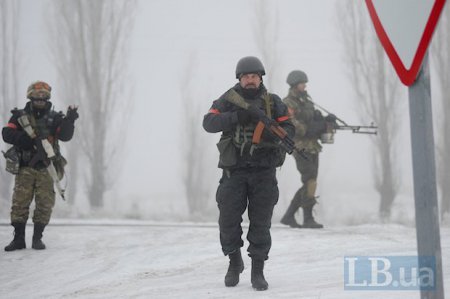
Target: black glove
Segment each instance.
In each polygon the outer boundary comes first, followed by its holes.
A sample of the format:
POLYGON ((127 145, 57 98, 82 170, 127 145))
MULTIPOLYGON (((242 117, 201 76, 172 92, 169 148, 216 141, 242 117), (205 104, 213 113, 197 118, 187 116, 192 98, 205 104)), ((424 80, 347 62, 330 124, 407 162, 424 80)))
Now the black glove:
POLYGON ((330 114, 325 117, 325 120, 329 126, 335 129, 339 126, 338 125, 336 121, 337 121, 337 117, 333 114, 330 114))
POLYGON ((265 116, 264 112, 260 109, 259 108, 254 106, 250 106, 248 109, 249 112, 251 117, 251 121, 255 123, 258 123, 261 119, 261 118, 265 116))
POLYGON ((314 113, 313 120, 318 121, 322 121, 324 118, 321 112, 322 111, 320 111, 316 109, 315 111, 314 109, 314 113))
POLYGON ((309 124, 305 135, 308 137, 310 137, 319 138, 321 134, 326 132, 327 131, 327 127, 326 122, 322 120, 323 121, 313 121, 309 124))
POLYGON ((30 150, 33 148, 34 142, 32 138, 25 132, 21 132, 20 136, 17 139, 17 141, 15 145, 22 149, 23 150, 30 150))
POLYGON ((249 111, 247 110, 238 110, 237 112, 236 110, 238 122, 241 125, 246 125, 251 122, 251 116, 249 111))
POLYGON ((75 122, 75 121, 79 116, 77 109, 79 108, 70 106, 69 107, 66 114, 66 119, 71 122, 75 122))
POLYGON ((325 117, 325 121, 331 123, 336 123, 337 117, 333 114, 329 114, 325 117))

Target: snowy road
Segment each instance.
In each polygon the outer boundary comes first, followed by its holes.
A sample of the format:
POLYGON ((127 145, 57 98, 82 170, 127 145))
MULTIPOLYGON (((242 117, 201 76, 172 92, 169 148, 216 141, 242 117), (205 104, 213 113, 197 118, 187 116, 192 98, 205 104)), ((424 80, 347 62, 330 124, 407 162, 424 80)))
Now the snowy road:
MULTIPOLYGON (((227 266, 227 259, 221 255, 218 238, 218 228, 214 225, 150 225, 144 222, 119 222, 112 226, 88 225, 93 223, 78 223, 84 225, 58 225, 56 220, 43 234, 48 250, 40 251, 30 249, 32 226, 27 226, 27 241, 28 249, 7 253, 2 249, 12 239, 11 227, 4 225, 0 226, 0 236, 2 248, 0 255, 0 298, 196 298, 313 298, 320 299, 355 298, 420 298, 418 291, 348 291, 343 288, 344 256, 355 255, 416 255, 416 237, 414 228, 397 225, 370 225, 330 228, 322 230, 294 230, 275 225, 272 231, 273 243, 270 258, 266 264, 265 274, 269 284, 269 291, 256 293, 250 286, 250 259, 244 256, 245 268, 238 286, 233 288, 224 288, 223 279, 227 266)), ((450 228, 441 228, 444 276, 447 296, 450 296, 450 228)))

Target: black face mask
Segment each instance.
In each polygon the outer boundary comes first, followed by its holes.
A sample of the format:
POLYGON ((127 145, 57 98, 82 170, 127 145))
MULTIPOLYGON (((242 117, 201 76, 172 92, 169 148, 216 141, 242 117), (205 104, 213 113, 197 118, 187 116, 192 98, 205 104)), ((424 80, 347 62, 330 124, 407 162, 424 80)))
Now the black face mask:
POLYGON ((302 91, 300 91, 299 94, 300 97, 306 97, 308 94, 306 90, 302 91))

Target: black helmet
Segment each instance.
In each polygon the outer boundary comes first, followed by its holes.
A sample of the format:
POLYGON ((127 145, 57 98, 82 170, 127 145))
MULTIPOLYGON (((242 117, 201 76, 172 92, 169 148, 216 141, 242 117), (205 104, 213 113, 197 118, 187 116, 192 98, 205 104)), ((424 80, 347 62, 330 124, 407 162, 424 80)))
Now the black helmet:
POLYGON ((241 75, 251 73, 257 73, 261 75, 261 76, 265 75, 265 71, 264 67, 262 63, 257 57, 252 56, 248 56, 240 59, 237 64, 236 69, 236 78, 239 79, 241 75))
POLYGON ((308 82, 308 78, 305 72, 298 70, 293 70, 295 71, 291 71, 288 75, 286 81, 291 87, 298 85, 300 83, 306 83, 308 82))

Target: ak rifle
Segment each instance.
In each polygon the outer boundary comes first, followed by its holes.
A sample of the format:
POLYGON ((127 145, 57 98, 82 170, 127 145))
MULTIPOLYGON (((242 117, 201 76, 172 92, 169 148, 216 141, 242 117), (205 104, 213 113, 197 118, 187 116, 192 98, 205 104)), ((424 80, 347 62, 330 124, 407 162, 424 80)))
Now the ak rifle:
POLYGON ((295 150, 303 159, 307 160, 309 159, 305 152, 305 149, 298 149, 295 145, 295 143, 293 139, 289 137, 287 132, 274 120, 270 118, 266 115, 258 108, 246 102, 244 98, 240 95, 233 89, 230 89, 224 96, 227 101, 241 108, 254 112, 258 114, 259 120, 254 131, 252 143, 257 144, 260 142, 263 131, 266 129, 275 140, 276 144, 289 154, 292 154, 295 150))

